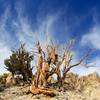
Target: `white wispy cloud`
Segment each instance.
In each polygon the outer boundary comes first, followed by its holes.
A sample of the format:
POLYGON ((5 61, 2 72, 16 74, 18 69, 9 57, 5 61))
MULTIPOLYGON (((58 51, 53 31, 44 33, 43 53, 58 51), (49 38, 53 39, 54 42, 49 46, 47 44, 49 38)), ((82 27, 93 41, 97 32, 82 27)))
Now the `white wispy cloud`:
MULTIPOLYGON (((57 19, 58 15, 57 17, 58 14, 53 14, 55 15, 49 14, 51 15, 47 15, 42 19, 41 20, 41 16, 37 14, 37 19, 36 17, 37 23, 37 28, 34 30, 31 28, 35 26, 31 26, 33 25, 31 24, 30 23, 27 16, 25 16, 27 17, 23 16, 23 14, 25 11, 23 7, 20 7, 22 6, 18 3, 16 3, 16 7, 15 8, 18 15, 17 20, 13 21, 13 24, 16 28, 16 34, 18 38, 18 40, 26 43, 28 47, 28 48, 32 48, 34 44, 34 42, 38 41, 38 39, 41 43, 43 47, 45 43, 50 42, 50 38, 51 39, 53 40, 54 38, 52 34, 53 29, 54 27, 53 25, 57 19)), ((34 23, 34 20, 33 21, 34 23)))
POLYGON ((100 30, 99 26, 95 26, 89 30, 91 31, 85 35, 84 34, 81 41, 82 45, 89 45, 95 48, 96 49, 100 50, 100 30))
MULTIPOLYGON (((99 45, 100 41, 100 32, 99 25, 94 25, 94 27, 92 27, 88 33, 82 36, 81 43, 82 46, 88 46, 97 50, 100 50, 100 43, 99 45)), ((86 75, 93 72, 97 72, 100 73, 100 59, 99 54, 97 57, 93 57, 91 60, 91 61, 90 65, 95 64, 95 67, 91 67, 87 68, 85 66, 81 66, 75 68, 77 69, 74 68, 74 70, 73 68, 74 72, 80 73, 78 74, 82 75, 86 75)))
MULTIPOLYGON (((27 16, 23 16, 23 14, 25 11, 21 4, 19 5, 20 4, 16 2, 15 7, 16 11, 18 15, 16 19, 12 19, 11 28, 15 30, 15 34, 17 37, 18 41, 25 42, 29 50, 30 49, 34 47, 34 42, 39 40, 42 44, 43 47, 45 45, 43 44, 50 42, 50 39, 54 40, 53 34, 52 33, 54 28, 55 28, 54 24, 57 20, 58 22, 59 15, 60 17, 59 13, 55 14, 50 14, 46 15, 43 19, 39 18, 42 16, 40 14, 39 17, 37 13, 37 29, 33 30, 32 28, 32 24, 29 21, 27 16)), ((6 23, 10 16, 12 16, 10 11, 9 7, 7 7, 3 15, 1 16, 0 20, 0 70, 2 73, 6 71, 3 66, 4 66, 4 59, 6 59, 11 53, 10 48, 11 50, 10 46, 9 42, 13 37, 13 35, 12 37, 7 29, 6 30, 7 26, 6 23)), ((91 29, 89 33, 85 34, 82 38, 81 43, 83 45, 87 45, 87 44, 94 47, 95 48, 100 50, 100 31, 99 27, 95 27, 91 29)), ((81 66, 76 67, 71 70, 72 71, 81 75, 85 75, 92 72, 96 71, 99 72, 100 58, 96 58, 92 61, 94 64, 95 62, 97 67, 91 67, 87 69, 86 67, 81 65, 81 66)), ((72 62, 75 63, 80 60, 79 59, 79 58, 80 57, 75 57, 75 61, 72 62)), ((76 56, 76 52, 73 54, 76 56)), ((73 25, 69 26, 72 27, 72 26, 73 25)), ((76 24, 73 26, 74 27, 76 24)), ((15 41, 16 43, 16 40, 15 41)))
POLYGON ((10 16, 9 6, 5 11, 3 15, 2 13, 2 16, 0 18, 0 74, 4 74, 3 73, 8 71, 4 68, 4 60, 9 57, 9 56, 11 53, 9 41, 11 38, 9 34, 9 33, 6 28, 6 24, 8 19, 9 14, 10 16))
MULTIPOLYGON (((37 17, 38 25, 37 29, 35 31, 32 29, 32 25, 29 22, 27 17, 24 17, 22 13, 24 12, 24 9, 20 6, 22 5, 18 5, 17 1, 16 4, 15 8, 18 15, 16 19, 11 19, 12 14, 10 10, 10 6, 6 7, 5 11, 0 18, 1 22, 0 23, 0 43, 1 41, 0 48, 0 64, 1 68, 0 68, 3 73, 5 71, 4 67, 1 66, 4 66, 4 59, 6 59, 11 53, 11 48, 10 48, 12 44, 10 42, 13 38, 13 36, 11 35, 16 35, 17 38, 19 42, 22 41, 20 42, 24 42, 26 43, 28 48, 30 49, 34 47, 34 42, 39 40, 42 44, 49 42, 50 38, 53 38, 51 34, 50 34, 52 30, 52 26, 55 21, 57 16, 53 15, 49 15, 45 16, 44 20, 39 21, 39 17, 37 17), (10 23, 12 30, 13 28, 15 32, 14 34, 10 35, 12 34, 7 30, 7 22, 10 18, 12 22, 10 23)), ((16 40, 14 41, 13 42, 13 43, 17 41, 16 40)))
POLYGON ((11 51, 9 47, 8 48, 5 44, 1 43, 0 44, 0 74, 2 74, 8 71, 4 68, 4 61, 7 57, 8 59, 10 54, 11 56, 11 51))
POLYGON ((9 6, 5 11, 3 15, 1 16, 0 21, 0 41, 7 43, 6 42, 8 41, 7 38, 11 38, 10 37, 6 29, 6 25, 8 17, 6 17, 10 15, 9 8, 9 6))

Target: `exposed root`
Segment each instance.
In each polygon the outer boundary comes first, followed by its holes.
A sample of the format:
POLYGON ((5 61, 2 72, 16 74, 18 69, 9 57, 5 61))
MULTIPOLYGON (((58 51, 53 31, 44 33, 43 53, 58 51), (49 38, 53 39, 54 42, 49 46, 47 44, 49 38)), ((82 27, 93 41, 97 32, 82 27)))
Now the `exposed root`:
POLYGON ((37 87, 31 86, 30 89, 31 93, 35 95, 38 94, 42 94, 52 97, 56 96, 56 94, 55 94, 53 89, 52 89, 41 87, 35 88, 37 87))

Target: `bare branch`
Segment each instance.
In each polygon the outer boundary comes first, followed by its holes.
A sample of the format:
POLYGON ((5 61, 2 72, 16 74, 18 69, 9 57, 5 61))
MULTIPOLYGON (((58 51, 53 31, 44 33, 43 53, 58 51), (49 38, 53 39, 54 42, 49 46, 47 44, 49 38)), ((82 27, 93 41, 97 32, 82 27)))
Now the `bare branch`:
POLYGON ((79 65, 90 56, 91 52, 90 50, 88 53, 87 51, 87 54, 83 57, 82 58, 79 62, 75 64, 70 66, 68 69, 72 69, 71 68, 79 65))

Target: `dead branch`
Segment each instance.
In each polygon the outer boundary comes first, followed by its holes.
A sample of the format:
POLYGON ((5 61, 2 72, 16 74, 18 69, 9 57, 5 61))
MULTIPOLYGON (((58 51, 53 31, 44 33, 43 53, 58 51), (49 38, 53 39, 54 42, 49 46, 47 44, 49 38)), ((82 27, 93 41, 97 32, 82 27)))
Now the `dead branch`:
MULTIPOLYGON (((91 52, 90 50, 89 53, 88 51, 86 55, 85 53, 85 56, 81 58, 81 59, 78 63, 71 65, 66 68, 63 74, 63 79, 62 77, 63 81, 65 77, 67 72, 72 68, 79 65, 90 56, 91 52)), ((72 55, 69 60, 68 66, 70 62, 72 58, 72 55)))
POLYGON ((92 52, 90 51, 86 53, 85 56, 83 56, 79 62, 75 64, 70 66, 71 69, 72 67, 80 65, 81 63, 89 57, 92 52))

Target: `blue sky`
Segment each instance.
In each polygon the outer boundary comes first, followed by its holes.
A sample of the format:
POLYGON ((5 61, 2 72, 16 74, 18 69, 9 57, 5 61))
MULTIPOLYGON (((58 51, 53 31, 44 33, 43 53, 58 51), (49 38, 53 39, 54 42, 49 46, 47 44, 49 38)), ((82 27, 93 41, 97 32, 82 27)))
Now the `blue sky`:
POLYGON ((48 40, 52 39, 53 40, 58 43, 61 44, 65 43, 67 40, 72 39, 76 39, 76 43, 75 41, 76 46, 74 50, 76 61, 73 62, 75 62, 79 59, 81 55, 85 53, 88 49, 92 48, 96 50, 95 51, 92 55, 90 60, 92 63, 96 63, 96 67, 86 68, 82 65, 71 70, 81 75, 84 75, 94 71, 100 72, 100 27, 99 29, 100 23, 100 12, 99 14, 100 8, 100 1, 98 0, 0 0, 0 70, 3 74, 6 70, 3 68, 4 64, 4 59, 8 57, 11 53, 10 49, 14 49, 17 48, 21 41, 22 42, 26 42, 28 50, 32 50, 35 41, 40 40, 43 44, 48 41, 46 41, 46 35, 48 35, 48 40))

